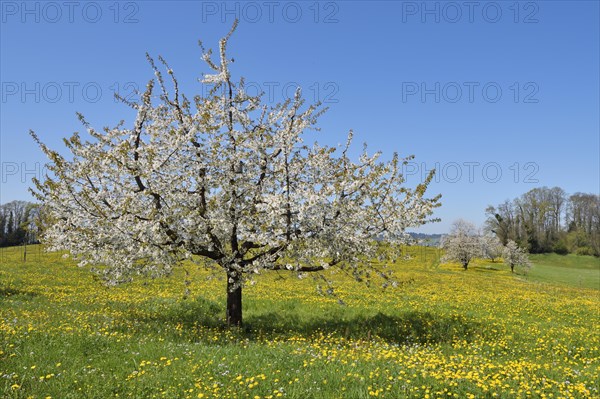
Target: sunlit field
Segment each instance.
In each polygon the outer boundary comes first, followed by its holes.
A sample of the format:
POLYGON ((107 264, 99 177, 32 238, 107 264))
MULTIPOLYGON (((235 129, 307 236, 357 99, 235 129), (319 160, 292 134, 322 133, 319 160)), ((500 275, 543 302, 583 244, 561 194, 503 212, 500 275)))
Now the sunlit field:
POLYGON ((244 329, 232 331, 224 327, 225 282, 189 265, 189 287, 182 269, 166 279, 140 280, 114 288, 105 288, 89 272, 56 254, 43 253, 38 247, 28 247, 27 262, 22 261, 22 248, 5 248, 0 255, 0 395, 4 398, 303 398, 598 398, 600 377, 599 266, 598 258, 570 257, 566 265, 553 267, 551 258, 533 257, 533 269, 512 274, 503 263, 478 260, 465 271, 458 265, 439 265, 437 249, 412 247, 405 252, 411 256, 393 264, 398 287, 384 291, 352 282, 343 274, 335 275, 337 297, 318 295, 312 277, 300 280, 287 273, 264 274, 244 291, 244 329))

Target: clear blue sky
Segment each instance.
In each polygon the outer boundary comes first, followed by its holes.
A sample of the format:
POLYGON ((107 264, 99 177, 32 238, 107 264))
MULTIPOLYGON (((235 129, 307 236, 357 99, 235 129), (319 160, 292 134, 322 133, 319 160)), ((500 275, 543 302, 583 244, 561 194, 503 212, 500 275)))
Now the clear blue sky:
POLYGON ((406 171, 408 185, 416 185, 425 171, 439 165, 439 181, 430 186, 431 193, 443 193, 442 207, 436 213, 443 221, 420 230, 426 232, 445 232, 453 219, 462 218, 483 224, 485 207, 515 197, 537 186, 561 186, 568 192, 599 192, 600 146, 599 105, 599 1, 474 2, 370 1, 293 2, 151 1, 41 2, 1 1, 1 113, 0 124, 2 173, 0 203, 18 199, 31 200, 27 190, 31 176, 42 173, 44 157, 26 133, 31 128, 52 147, 61 148, 60 138, 82 129, 74 113, 81 112, 97 127, 114 124, 122 118, 133 124, 131 111, 112 99, 115 89, 128 96, 134 84, 142 87, 153 76, 143 54, 164 55, 189 95, 202 90, 197 80, 207 69, 200 59, 198 40, 213 48, 238 16, 241 24, 231 41, 230 53, 235 59, 235 71, 267 93, 267 101, 280 101, 296 83, 303 86, 305 97, 323 100, 331 109, 321 120, 319 141, 329 144, 342 143, 349 128, 355 130, 358 151, 365 140, 372 150, 382 149, 388 158, 394 152, 417 157, 406 171))

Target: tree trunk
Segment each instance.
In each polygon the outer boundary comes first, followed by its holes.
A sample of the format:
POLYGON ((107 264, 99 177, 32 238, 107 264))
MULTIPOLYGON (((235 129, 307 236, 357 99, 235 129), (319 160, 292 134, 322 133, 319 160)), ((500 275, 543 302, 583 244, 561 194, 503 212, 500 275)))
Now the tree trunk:
POLYGON ((511 273, 514 273, 514 265, 511 264, 510 266, 511 268, 511 273))
POLYGON ((228 272, 227 287, 227 297, 226 320, 228 326, 242 327, 242 295, 241 276, 237 273, 232 277, 228 272))
POLYGON ((467 270, 468 265, 468 261, 467 263, 463 263, 463 266, 464 270, 467 270))

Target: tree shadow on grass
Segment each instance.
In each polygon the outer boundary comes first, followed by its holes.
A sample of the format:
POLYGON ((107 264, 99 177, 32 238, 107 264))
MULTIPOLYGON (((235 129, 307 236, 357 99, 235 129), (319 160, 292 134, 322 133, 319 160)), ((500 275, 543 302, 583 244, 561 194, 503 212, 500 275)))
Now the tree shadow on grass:
POLYGON ((39 295, 37 294, 39 293, 31 292, 33 291, 22 290, 15 287, 1 287, 0 285, 0 297, 10 298, 8 297, 18 296, 32 298, 39 295))
POLYGON ((223 326, 222 315, 223 311, 220 305, 202 297, 198 297, 179 301, 171 299, 156 298, 147 302, 143 308, 136 308, 129 311, 129 318, 134 319, 143 324, 171 324, 175 325, 180 324, 187 329, 197 328, 199 326, 210 328, 217 328, 223 326))
POLYGON ((378 338, 393 344, 413 344, 450 343, 457 339, 470 341, 481 329, 480 323, 460 315, 446 315, 417 311, 403 312, 393 315, 381 313, 371 314, 355 314, 342 308, 329 314, 308 316, 297 313, 290 309, 271 310, 263 313, 250 312, 246 314, 243 329, 229 329, 225 324, 223 318, 224 312, 223 305, 201 298, 196 298, 183 301, 165 300, 152 300, 139 312, 130 313, 129 317, 133 318, 143 326, 151 329, 158 324, 180 325, 188 337, 196 337, 202 341, 201 334, 197 334, 202 327, 218 331, 227 331, 231 334, 223 334, 239 339, 257 341, 267 339, 282 339, 295 336, 311 337, 317 334, 330 335, 341 338, 364 340, 378 338))
POLYGON ((245 328, 247 334, 265 335, 298 334, 308 336, 318 333, 329 334, 351 339, 364 339, 369 340, 376 337, 393 344, 413 344, 450 343, 457 339, 470 340, 481 328, 481 324, 458 315, 449 317, 427 312, 412 311, 393 315, 378 313, 371 315, 355 315, 346 319, 326 318, 317 318, 303 321, 294 315, 286 315, 273 312, 247 317, 245 328))
POLYGON ((501 271, 503 270, 500 266, 502 265, 493 265, 495 266, 489 265, 483 265, 479 266, 480 265, 476 266, 469 267, 469 269, 474 271, 477 272, 492 272, 501 271))

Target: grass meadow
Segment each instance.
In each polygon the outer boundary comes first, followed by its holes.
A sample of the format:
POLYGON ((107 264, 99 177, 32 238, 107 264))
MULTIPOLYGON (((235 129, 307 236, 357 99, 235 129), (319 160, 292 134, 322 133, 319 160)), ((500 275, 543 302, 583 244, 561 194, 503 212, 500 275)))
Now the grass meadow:
POLYGON ((465 271, 458 265, 439 265, 436 249, 415 247, 406 248, 411 256, 394 264, 398 288, 383 290, 354 283, 342 274, 336 274, 337 297, 319 295, 311 278, 301 280, 285 273, 266 273, 244 291, 244 329, 231 331, 224 327, 225 281, 211 278, 201 269, 189 267, 191 285, 186 287, 183 269, 164 279, 142 279, 114 288, 103 287, 90 273, 55 253, 43 253, 39 247, 29 247, 26 262, 22 261, 22 248, 4 248, 0 254, 0 396, 4 398, 245 398, 256 399, 283 398, 599 398, 600 371, 600 264, 597 258, 550 255, 532 255, 533 269, 513 274, 503 263, 478 260, 465 271))

